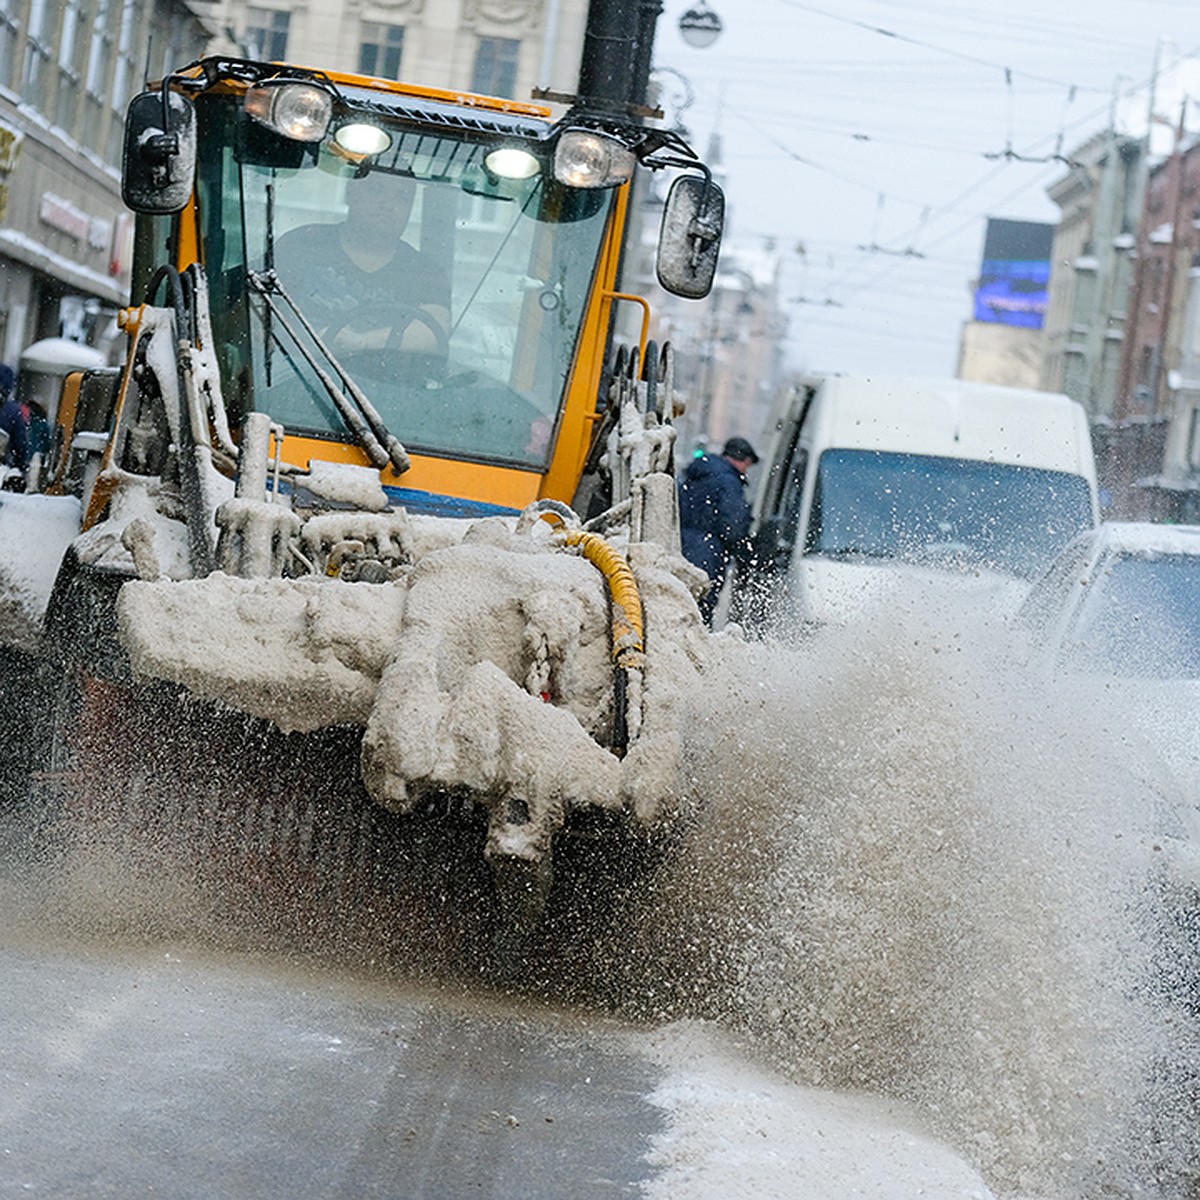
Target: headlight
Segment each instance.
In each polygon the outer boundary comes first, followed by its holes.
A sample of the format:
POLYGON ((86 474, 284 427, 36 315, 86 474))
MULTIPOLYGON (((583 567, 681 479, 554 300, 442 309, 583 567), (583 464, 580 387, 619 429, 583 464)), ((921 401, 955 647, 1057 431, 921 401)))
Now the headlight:
POLYGON ((339 126, 334 135, 334 141, 351 155, 362 157, 374 156, 384 152, 392 144, 391 136, 383 129, 375 125, 364 123, 350 123, 339 126))
POLYGON ((319 142, 326 134, 332 115, 332 98, 329 92, 313 83, 287 83, 259 85, 248 90, 244 100, 244 109, 252 117, 290 139, 303 142, 319 142))
POLYGON ((489 152, 484 158, 485 166, 494 176, 505 179, 522 180, 530 178, 541 170, 541 164, 537 157, 521 146, 501 146, 489 152))
POLYGON ((624 183, 631 178, 636 162, 634 153, 615 139, 590 130, 566 130, 559 139, 555 154, 554 167, 555 178, 563 184, 578 188, 596 188, 609 187, 624 183))

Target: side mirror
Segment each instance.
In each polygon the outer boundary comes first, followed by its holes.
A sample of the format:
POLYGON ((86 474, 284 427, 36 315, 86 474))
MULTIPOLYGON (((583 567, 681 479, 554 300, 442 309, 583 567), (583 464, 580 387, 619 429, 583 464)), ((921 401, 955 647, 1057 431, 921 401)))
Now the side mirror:
POLYGON ((657 273, 660 284, 670 293, 686 298, 701 299, 709 294, 715 274, 724 219, 725 201, 723 191, 709 176, 685 175, 676 179, 669 190, 663 213, 657 257, 657 273))
POLYGON ((193 106, 179 94, 164 90, 141 93, 130 102, 126 118, 123 159, 122 199, 133 212, 154 215, 173 214, 184 208, 191 196, 195 173, 196 151, 195 120, 193 106))

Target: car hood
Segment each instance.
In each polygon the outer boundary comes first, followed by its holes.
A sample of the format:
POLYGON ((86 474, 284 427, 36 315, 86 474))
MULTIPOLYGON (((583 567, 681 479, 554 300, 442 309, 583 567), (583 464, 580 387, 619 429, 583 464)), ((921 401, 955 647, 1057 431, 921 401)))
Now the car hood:
POLYGON ((966 605, 981 607, 1001 621, 1013 613, 1028 593, 1029 583, 1001 573, 981 569, 959 572, 933 568, 894 559, 860 558, 833 558, 810 554, 801 556, 795 564, 791 584, 792 599, 799 618, 809 624, 846 624, 868 615, 873 609, 884 607, 893 612, 896 604, 911 605, 915 611, 935 616, 940 612, 947 614, 966 605))

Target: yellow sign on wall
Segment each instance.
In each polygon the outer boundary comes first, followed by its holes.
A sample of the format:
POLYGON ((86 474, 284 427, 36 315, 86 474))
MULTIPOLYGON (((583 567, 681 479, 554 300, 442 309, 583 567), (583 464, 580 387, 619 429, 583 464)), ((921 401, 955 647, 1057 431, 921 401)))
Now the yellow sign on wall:
POLYGON ((14 169, 24 134, 0 124, 0 173, 8 173, 14 169))

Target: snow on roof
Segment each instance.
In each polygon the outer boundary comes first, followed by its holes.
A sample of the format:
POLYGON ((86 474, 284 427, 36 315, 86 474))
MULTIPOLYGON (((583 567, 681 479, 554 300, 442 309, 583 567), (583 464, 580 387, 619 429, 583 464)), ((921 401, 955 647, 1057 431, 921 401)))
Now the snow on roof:
POLYGON ((99 350, 67 338, 53 337, 34 342, 21 353, 19 359, 20 369, 52 374, 64 374, 73 369, 101 367, 107 364, 106 356, 99 350))

